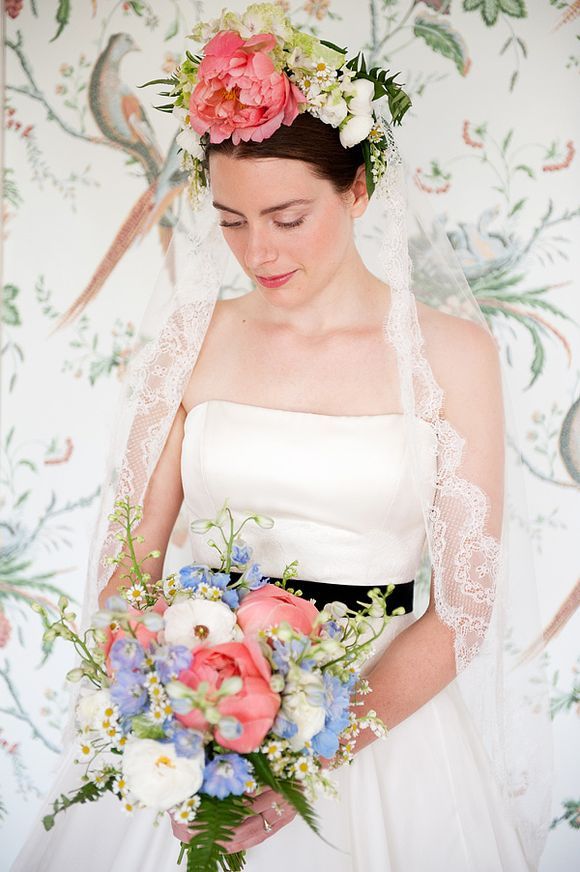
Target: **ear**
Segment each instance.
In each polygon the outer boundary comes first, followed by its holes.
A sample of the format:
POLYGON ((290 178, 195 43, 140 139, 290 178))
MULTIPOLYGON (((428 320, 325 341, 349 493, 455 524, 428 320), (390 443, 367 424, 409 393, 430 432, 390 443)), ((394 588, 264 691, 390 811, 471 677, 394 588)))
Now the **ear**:
POLYGON ((353 218, 359 217, 365 212, 369 202, 366 180, 366 166, 363 162, 358 168, 351 189, 353 200, 351 207, 351 214, 353 218))

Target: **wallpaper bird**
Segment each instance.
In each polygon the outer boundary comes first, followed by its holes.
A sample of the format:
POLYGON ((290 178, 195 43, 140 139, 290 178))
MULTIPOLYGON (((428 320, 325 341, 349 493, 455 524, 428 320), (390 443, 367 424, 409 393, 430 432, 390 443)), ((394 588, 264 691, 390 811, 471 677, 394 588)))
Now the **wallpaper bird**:
POLYGON ((139 49, 132 37, 124 32, 111 35, 106 47, 97 60, 90 77, 88 92, 89 107, 100 131, 113 146, 127 153, 141 164, 148 186, 129 211, 87 285, 59 319, 53 331, 58 330, 80 314, 101 289, 109 276, 136 238, 143 238, 156 223, 159 227, 160 240, 163 250, 167 251, 176 219, 171 210, 172 202, 180 195, 187 181, 187 174, 180 169, 176 133, 165 158, 161 154, 154 131, 138 98, 121 78, 120 71, 121 62, 128 53, 139 49))

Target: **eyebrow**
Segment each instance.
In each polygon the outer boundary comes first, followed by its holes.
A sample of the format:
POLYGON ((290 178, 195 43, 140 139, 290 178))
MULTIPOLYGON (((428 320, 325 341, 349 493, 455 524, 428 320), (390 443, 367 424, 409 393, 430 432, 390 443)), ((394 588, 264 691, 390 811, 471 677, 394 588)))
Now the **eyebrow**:
MULTIPOLYGON (((301 198, 287 201, 281 204, 263 209, 260 211, 260 215, 264 215, 279 211, 294 205, 310 204, 314 201, 311 199, 301 198)), ((243 213, 231 208, 216 202, 213 202, 213 206, 217 209, 239 215, 245 217, 243 213)))

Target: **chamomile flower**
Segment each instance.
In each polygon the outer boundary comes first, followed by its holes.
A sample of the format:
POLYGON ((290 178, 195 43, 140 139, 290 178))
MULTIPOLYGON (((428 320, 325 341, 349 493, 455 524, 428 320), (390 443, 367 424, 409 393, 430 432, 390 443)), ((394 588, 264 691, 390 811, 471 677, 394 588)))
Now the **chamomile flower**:
POLYGON ((146 591, 143 585, 137 582, 129 587, 126 593, 126 598, 129 603, 134 606, 139 606, 143 605, 145 601, 146 591))
POLYGON ((308 756, 303 756, 293 764, 292 769, 294 775, 298 780, 302 780, 309 775, 314 774, 316 770, 313 759, 308 756))
POLYGON ((84 760, 88 759, 93 755, 94 751, 93 747, 90 742, 86 741, 81 741, 79 747, 80 760, 84 760))
POLYGON ((118 775, 114 780, 112 786, 112 791, 117 794, 121 797, 125 797, 127 793, 127 783, 125 779, 122 775, 118 775))
POLYGON ((172 813, 175 820, 181 823, 191 823, 195 818, 202 799, 196 794, 195 796, 191 797, 184 802, 172 813))
POLYGON ((337 71, 329 66, 321 59, 316 64, 314 70, 314 74, 318 83, 324 87, 332 84, 337 76, 337 71))
POLYGON ((262 746, 261 751, 266 754, 268 760, 273 761, 281 758, 284 747, 283 743, 279 741, 275 740, 271 740, 262 746))

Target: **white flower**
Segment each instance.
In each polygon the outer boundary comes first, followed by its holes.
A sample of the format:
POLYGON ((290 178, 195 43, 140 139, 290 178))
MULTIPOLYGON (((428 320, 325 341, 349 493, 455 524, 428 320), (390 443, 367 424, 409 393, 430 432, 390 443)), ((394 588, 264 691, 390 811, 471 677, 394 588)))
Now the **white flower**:
POLYGON ((321 105, 318 114, 320 119, 325 123, 329 124, 336 128, 344 119, 348 112, 347 102, 341 97, 337 97, 331 93, 327 98, 323 105, 321 105))
POLYGON ((92 729, 97 730, 102 729, 103 721, 107 718, 111 718, 115 713, 112 703, 110 693, 108 689, 100 689, 81 696, 77 704, 76 713, 79 724, 82 729, 92 729))
POLYGON ((358 115, 350 118, 340 130, 340 141, 343 146, 347 148, 355 145, 367 137, 374 123, 374 118, 371 116, 358 115))
POLYGON ((291 748, 296 751, 302 749, 305 743, 324 728, 325 718, 325 711, 322 704, 318 705, 312 700, 319 694, 322 700, 324 689, 323 682, 319 675, 299 669, 294 677, 287 682, 287 692, 283 695, 282 704, 282 714, 297 726, 298 730, 288 741, 291 748))
POLYGON ((200 137, 191 127, 187 126, 177 135, 176 140, 177 145, 183 149, 195 158, 202 159, 203 157, 203 149, 200 143, 200 137))
POLYGON ((235 634, 236 618, 234 613, 223 601, 212 601, 204 599, 186 599, 175 603, 167 608, 164 614, 165 624, 165 640, 168 645, 184 645, 191 649, 203 644, 214 645, 232 641, 235 634))
POLYGON ((132 739, 127 745, 122 758, 122 770, 128 788, 134 796, 150 808, 164 811, 179 803, 183 802, 200 789, 203 779, 204 757, 203 750, 193 757, 178 756, 173 743, 163 743, 150 739, 132 739))
POLYGON ((172 115, 175 116, 181 125, 185 125, 187 114, 188 116, 188 111, 185 107, 181 106, 174 106, 172 110, 172 115))
POLYGON ((369 115, 371 112, 371 104, 374 98, 374 84, 369 79, 359 78, 349 83, 344 89, 346 96, 350 98, 348 105, 349 112, 353 115, 369 115))

